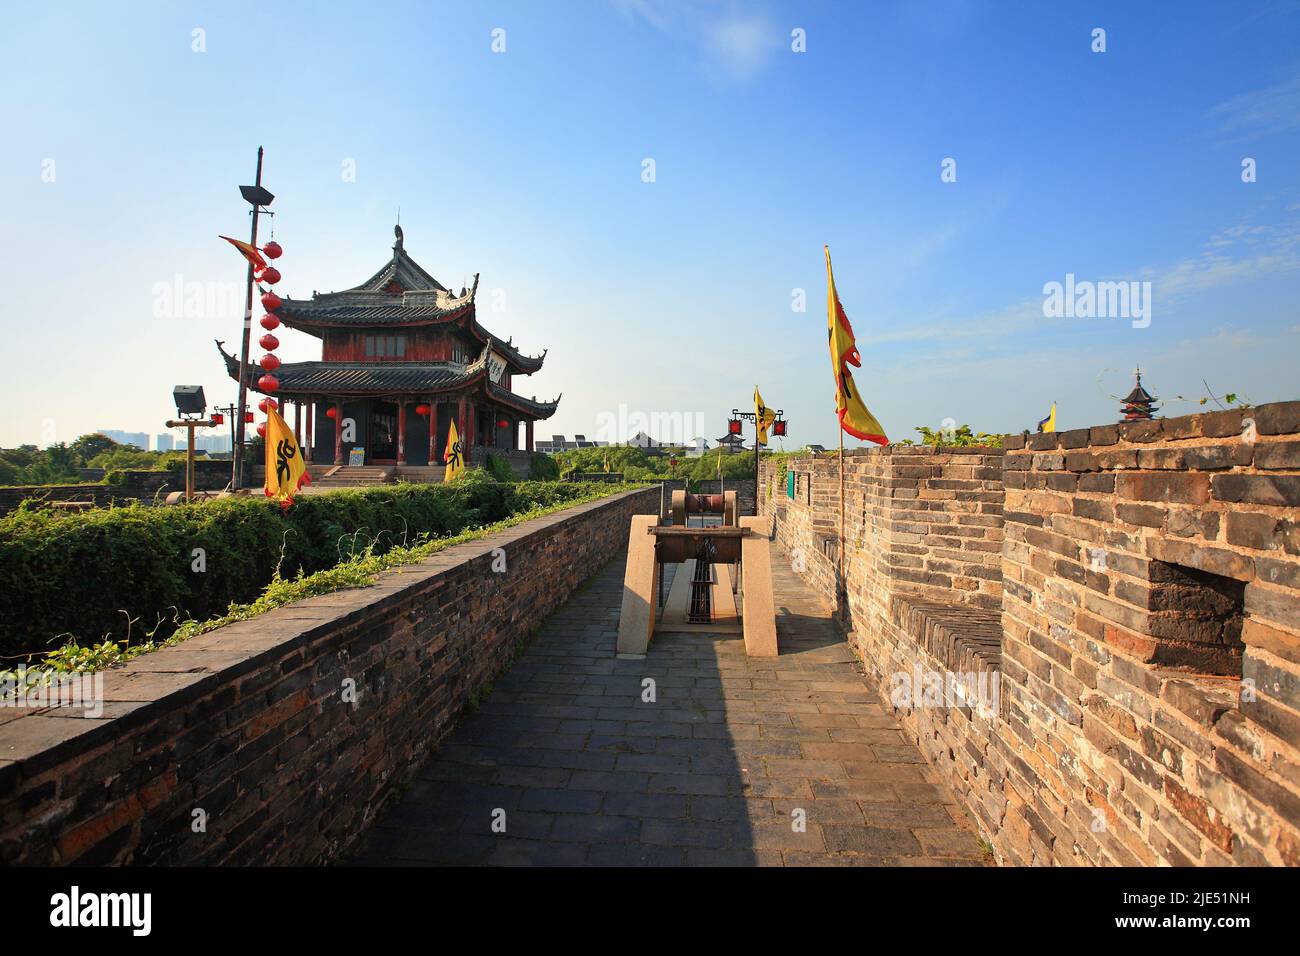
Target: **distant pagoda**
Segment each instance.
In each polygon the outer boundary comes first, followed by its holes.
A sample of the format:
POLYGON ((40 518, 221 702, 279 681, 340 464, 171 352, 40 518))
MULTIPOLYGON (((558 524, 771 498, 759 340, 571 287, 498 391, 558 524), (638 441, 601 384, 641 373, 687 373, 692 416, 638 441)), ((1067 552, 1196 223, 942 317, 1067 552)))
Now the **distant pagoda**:
POLYGON ((745 450, 744 440, 740 435, 728 433, 717 440, 717 445, 723 449, 725 454, 735 454, 745 450))
POLYGON ((1141 383, 1140 367, 1135 370, 1135 387, 1122 401, 1121 411, 1122 415, 1121 421, 1129 421, 1152 420, 1154 412, 1158 410, 1156 403, 1157 399, 1146 391, 1141 383))

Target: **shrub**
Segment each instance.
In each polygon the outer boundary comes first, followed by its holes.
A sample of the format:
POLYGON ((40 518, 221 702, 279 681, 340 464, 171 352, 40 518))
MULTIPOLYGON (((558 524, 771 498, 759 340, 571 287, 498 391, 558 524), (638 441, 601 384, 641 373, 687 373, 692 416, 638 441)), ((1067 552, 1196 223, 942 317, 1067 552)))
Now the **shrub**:
MULTIPOLYGON (((973 433, 969 425, 963 425, 949 431, 935 431, 925 426, 918 426, 913 429, 921 435, 921 444, 936 447, 1002 447, 1004 436, 999 434, 973 433)), ((909 445, 917 444, 913 439, 904 439, 898 444, 909 445)))
POLYGON ((556 461, 549 455, 533 454, 530 459, 529 470, 529 476, 531 480, 540 481, 557 481, 560 477, 560 468, 556 461))
MULTIPOLYGON (((163 640, 185 619, 204 620, 257 597, 278 572, 284 579, 324 570, 365 551, 380 555, 395 546, 455 534, 537 507, 557 505, 593 494, 592 486, 578 483, 499 483, 477 468, 452 482, 438 485, 402 485, 301 496, 287 513, 263 498, 229 498, 172 507, 132 506, 67 513, 24 505, 0 519, 0 594, 0 655, 38 654, 52 649, 70 636, 85 644, 111 639, 138 641, 150 633, 163 640), (196 570, 201 552, 203 571, 196 570)), ((618 490, 604 485, 600 494, 618 490)))
POLYGON ((515 474, 507 461, 502 457, 488 453, 485 458, 484 469, 497 481, 509 483, 515 481, 515 474))

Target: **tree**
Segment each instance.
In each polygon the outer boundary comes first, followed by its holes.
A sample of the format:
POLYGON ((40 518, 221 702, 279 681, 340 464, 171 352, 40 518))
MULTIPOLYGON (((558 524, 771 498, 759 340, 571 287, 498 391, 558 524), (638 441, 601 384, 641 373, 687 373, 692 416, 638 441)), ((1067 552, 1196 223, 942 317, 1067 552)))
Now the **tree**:
POLYGON ((89 462, 99 454, 122 447, 118 443, 102 433, 89 433, 81 436, 72 443, 71 449, 83 465, 89 462))

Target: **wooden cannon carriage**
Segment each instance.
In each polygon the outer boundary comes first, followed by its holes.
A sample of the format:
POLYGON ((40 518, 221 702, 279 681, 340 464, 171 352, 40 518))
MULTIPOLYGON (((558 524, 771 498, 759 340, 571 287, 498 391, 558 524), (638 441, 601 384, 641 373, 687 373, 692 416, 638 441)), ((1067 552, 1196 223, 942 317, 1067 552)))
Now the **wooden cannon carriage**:
POLYGON ((632 517, 617 646, 619 656, 644 656, 656 631, 742 632, 748 656, 760 657, 778 656, 769 548, 765 521, 758 517, 738 518, 735 491, 719 495, 691 495, 684 491, 674 491, 671 504, 672 525, 662 524, 659 515, 636 515, 632 517), (665 565, 679 564, 661 613, 659 609, 665 565), (721 523, 705 524, 709 516, 721 519, 721 523), (699 526, 691 526, 692 516, 698 516, 699 526))

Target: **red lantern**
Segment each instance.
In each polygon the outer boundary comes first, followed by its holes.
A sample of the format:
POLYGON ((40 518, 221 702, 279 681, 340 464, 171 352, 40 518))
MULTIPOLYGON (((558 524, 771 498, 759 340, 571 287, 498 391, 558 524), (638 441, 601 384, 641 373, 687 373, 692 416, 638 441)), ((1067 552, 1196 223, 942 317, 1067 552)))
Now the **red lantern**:
POLYGON ((429 404, 420 404, 415 407, 415 411, 418 416, 424 417, 429 415, 431 410, 429 404))
POLYGON ((742 422, 740 419, 730 419, 728 422, 728 434, 737 435, 741 434, 742 422))
POLYGON ((224 418, 223 414, 219 413, 214 413, 211 418, 212 425, 220 425, 224 423, 224 418))
POLYGON ((265 329, 269 331, 273 330, 281 324, 279 318, 272 313, 266 313, 260 320, 260 325, 265 329))
POLYGON ((268 266, 261 275, 261 280, 265 282, 269 285, 273 285, 281 280, 282 276, 278 269, 272 266, 268 266))
POLYGON ((505 419, 499 419, 497 423, 498 428, 504 429, 510 427, 510 422, 505 419))
POLYGON ((786 435, 786 426, 787 424, 785 420, 777 420, 773 422, 773 432, 775 436, 782 437, 786 435))
POLYGON ((282 299, 272 291, 268 291, 262 294, 261 299, 262 304, 265 310, 269 312, 274 312, 282 305, 282 299))
POLYGON ((273 354, 267 353, 260 358, 259 362, 260 366, 266 371, 271 372, 275 371, 281 364, 280 359, 273 354))
POLYGON ((253 423, 255 415, 250 411, 245 413, 244 419, 245 423, 253 423))
POLYGON ((336 420, 338 416, 338 411, 337 407, 329 407, 326 411, 326 417, 332 420, 336 420))
POLYGON ((270 374, 266 374, 259 378, 257 387, 261 391, 268 394, 272 394, 279 388, 279 380, 274 376, 270 374))
POLYGON ((278 347, 280 343, 276 336, 268 332, 259 339, 259 343, 262 348, 270 352, 278 347))
POLYGON ((262 422, 257 424, 257 434, 261 437, 265 438, 266 432, 266 422, 262 422))
POLYGON ((283 253, 282 247, 276 242, 272 240, 265 245, 262 250, 269 259, 278 259, 283 253))
POLYGON ((278 404, 275 399, 265 398, 259 402, 258 407, 263 413, 267 413, 269 408, 274 408, 278 409, 278 404))

